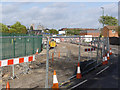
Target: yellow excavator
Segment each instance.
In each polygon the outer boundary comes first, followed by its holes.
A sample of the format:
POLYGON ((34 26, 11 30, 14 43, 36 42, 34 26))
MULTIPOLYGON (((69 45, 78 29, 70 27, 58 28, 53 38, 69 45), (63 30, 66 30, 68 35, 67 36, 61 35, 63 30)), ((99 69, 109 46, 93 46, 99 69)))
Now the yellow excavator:
POLYGON ((49 42, 49 47, 52 48, 56 47, 57 45, 56 46, 56 41, 53 39, 52 38, 49 42))

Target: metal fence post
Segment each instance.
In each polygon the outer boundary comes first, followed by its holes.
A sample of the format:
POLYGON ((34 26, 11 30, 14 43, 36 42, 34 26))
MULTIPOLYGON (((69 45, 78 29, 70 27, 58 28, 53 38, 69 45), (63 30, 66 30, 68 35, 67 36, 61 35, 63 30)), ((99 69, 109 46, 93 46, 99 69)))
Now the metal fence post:
POLYGON ((79 39, 79 53, 78 62, 80 62, 80 36, 79 39))
POLYGON ((99 40, 100 38, 98 36, 97 43, 98 44, 97 47, 98 45, 97 50, 97 58, 96 59, 98 64, 98 60, 99 52, 99 40))
POLYGON ((99 47, 102 49, 101 52, 101 60, 103 56, 103 47, 104 43, 103 42, 103 38, 101 38, 101 44, 103 44, 99 47), (102 47, 101 48, 101 46, 102 46, 102 47))
POLYGON ((107 51, 109 51, 109 37, 107 37, 107 51))
POLYGON ((15 57, 15 38, 13 38, 13 43, 14 55, 14 59, 15 57))
POLYGON ((104 36, 103 43, 103 55, 105 55, 105 38, 104 36))
MULTIPOLYGON (((92 59, 92 55, 93 57, 92 53, 93 53, 91 49, 91 61, 92 59)), ((91 43, 91 47, 93 43, 93 42, 92 40, 91 43)))
POLYGON ((34 36, 33 38, 33 55, 34 53, 34 36))
POLYGON ((94 38, 94 48, 95 46, 95 36, 94 38))
MULTIPOLYGON (((14 59, 15 57, 15 37, 13 41, 13 46, 14 48, 13 47, 14 51, 14 59)), ((15 78, 14 71, 14 65, 12 65, 13 75, 13 80, 15 78)))
POLYGON ((14 71, 14 65, 12 65, 13 73, 13 80, 15 78, 14 71))
POLYGON ((24 38, 25 40, 25 57, 26 55, 26 38, 24 38))
POLYGON ((49 63, 49 37, 47 37, 47 54, 46 67, 46 79, 45 84, 45 88, 48 88, 48 75, 49 63))

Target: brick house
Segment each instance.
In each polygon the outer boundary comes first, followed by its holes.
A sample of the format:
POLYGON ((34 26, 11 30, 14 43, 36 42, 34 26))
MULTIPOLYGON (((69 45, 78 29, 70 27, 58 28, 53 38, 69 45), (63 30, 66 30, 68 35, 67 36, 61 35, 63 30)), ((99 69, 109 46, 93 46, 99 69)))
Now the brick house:
POLYGON ((104 26, 104 27, 101 31, 101 35, 105 37, 109 36, 110 37, 119 37, 118 34, 118 32, 116 30, 118 26, 104 26))

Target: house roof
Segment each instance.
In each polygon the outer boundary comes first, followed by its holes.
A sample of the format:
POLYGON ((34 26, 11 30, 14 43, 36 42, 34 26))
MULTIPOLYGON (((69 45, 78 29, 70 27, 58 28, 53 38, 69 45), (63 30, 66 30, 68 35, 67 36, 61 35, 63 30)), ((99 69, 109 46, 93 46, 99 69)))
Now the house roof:
POLYGON ((62 30, 95 30, 97 29, 87 28, 63 28, 60 30, 64 31, 62 30))
POLYGON ((104 26, 106 27, 110 30, 115 29, 119 26, 104 26))

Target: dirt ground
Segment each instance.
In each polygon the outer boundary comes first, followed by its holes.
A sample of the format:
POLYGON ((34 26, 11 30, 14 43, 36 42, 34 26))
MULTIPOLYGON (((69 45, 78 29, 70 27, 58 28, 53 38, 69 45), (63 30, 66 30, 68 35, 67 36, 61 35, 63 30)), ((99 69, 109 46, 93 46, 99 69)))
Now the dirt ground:
MULTIPOLYGON (((0 86, 2 82, 2 87, 5 88, 6 86, 7 81, 11 82, 10 83, 10 87, 13 88, 34 88, 36 87, 43 88, 45 87, 46 73, 46 50, 45 48, 42 52, 37 55, 36 54, 36 59, 35 61, 28 64, 24 63, 19 65, 15 65, 15 74, 17 78, 13 79, 11 79, 12 73, 12 68, 11 66, 7 67, 3 67, 2 78, 2 80, 0 80, 0 86), (26 71, 29 66, 29 70, 26 74, 26 71)), ((58 44, 56 48, 49 51, 49 83, 49 87, 52 87, 53 71, 56 70, 57 77, 59 84, 64 81, 71 77, 73 74, 77 65, 78 61, 79 49, 79 45, 69 43, 65 43, 61 42, 63 43, 58 44), (52 53, 54 53, 54 60, 52 60, 52 53)), ((96 51, 93 51, 92 56, 91 53, 84 52, 84 49, 89 47, 85 46, 81 46, 81 51, 80 49, 81 57, 81 61, 88 60, 91 58, 94 59, 96 58, 96 51)))

